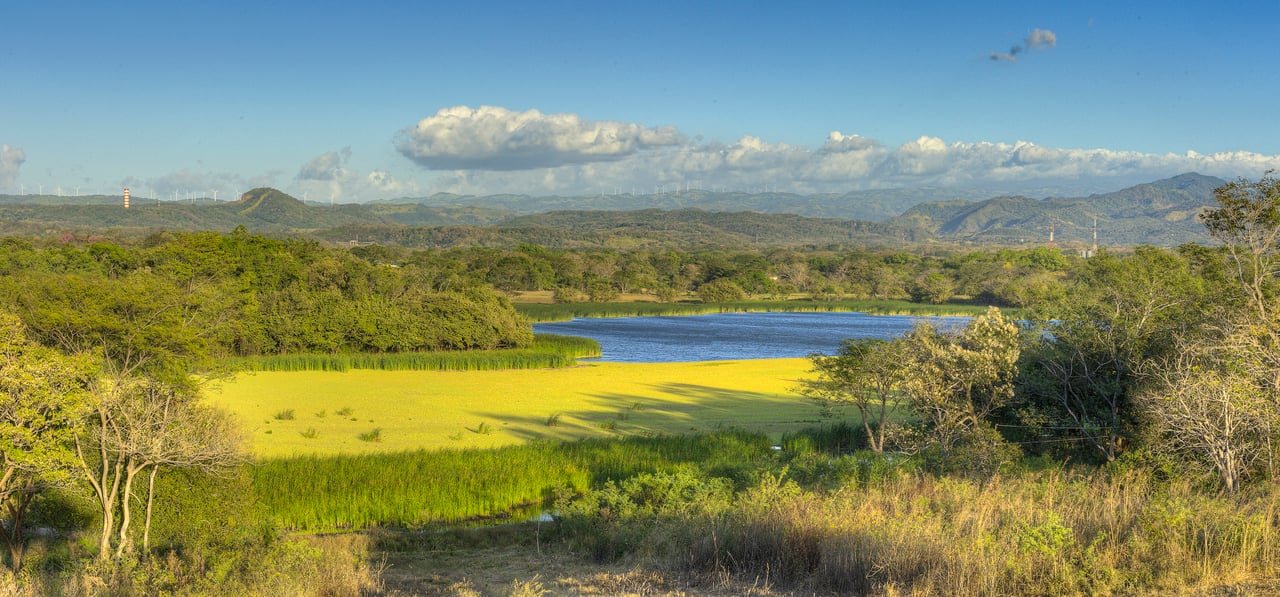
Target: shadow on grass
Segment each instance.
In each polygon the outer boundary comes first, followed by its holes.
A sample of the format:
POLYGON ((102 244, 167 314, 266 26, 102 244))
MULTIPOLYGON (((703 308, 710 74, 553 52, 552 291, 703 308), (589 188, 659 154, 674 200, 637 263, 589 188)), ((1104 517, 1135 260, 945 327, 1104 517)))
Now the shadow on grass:
POLYGON ((678 435, 735 430, 748 430, 767 433, 828 422, 819 418, 817 409, 801 397, 769 393, 755 392, 684 383, 659 383, 647 385, 654 391, 650 394, 628 393, 592 393, 589 406, 579 409, 517 414, 492 411, 476 411, 477 416, 502 422, 503 432, 527 441, 544 440, 571 440, 584 437, 678 435), (554 414, 554 425, 547 424, 554 414))

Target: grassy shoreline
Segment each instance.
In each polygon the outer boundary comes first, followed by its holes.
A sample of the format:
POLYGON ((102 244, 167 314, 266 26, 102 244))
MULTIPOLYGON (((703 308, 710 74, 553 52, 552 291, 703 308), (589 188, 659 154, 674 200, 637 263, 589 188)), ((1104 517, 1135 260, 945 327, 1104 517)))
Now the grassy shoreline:
POLYGON ((576 364, 576 359, 601 356, 601 348, 597 342, 588 338, 550 334, 536 334, 532 345, 527 348, 490 350, 387 353, 290 354, 238 358, 230 361, 236 370, 255 372, 379 370, 384 371, 481 371, 568 367, 576 364))
POLYGON ((802 300, 752 300, 721 303, 680 302, 676 303, 636 302, 592 303, 514 303, 516 310, 535 323, 565 321, 578 318, 697 315, 732 312, 858 312, 876 315, 954 316, 974 316, 984 313, 987 306, 964 304, 927 305, 900 300, 850 300, 818 301, 802 300))

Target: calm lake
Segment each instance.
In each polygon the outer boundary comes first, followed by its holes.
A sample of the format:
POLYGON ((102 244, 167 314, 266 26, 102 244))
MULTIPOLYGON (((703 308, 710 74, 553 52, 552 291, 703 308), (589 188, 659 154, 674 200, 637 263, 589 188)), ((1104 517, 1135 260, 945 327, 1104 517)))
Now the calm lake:
POLYGON ((901 335, 923 320, 945 329, 954 329, 968 323, 969 317, 932 317, 869 315, 861 313, 723 313, 706 315, 576 319, 568 322, 541 323, 533 325, 535 333, 544 333, 588 337, 597 340, 602 346, 602 361, 627 362, 671 362, 805 357, 814 352, 834 354, 844 338, 893 338, 901 335))

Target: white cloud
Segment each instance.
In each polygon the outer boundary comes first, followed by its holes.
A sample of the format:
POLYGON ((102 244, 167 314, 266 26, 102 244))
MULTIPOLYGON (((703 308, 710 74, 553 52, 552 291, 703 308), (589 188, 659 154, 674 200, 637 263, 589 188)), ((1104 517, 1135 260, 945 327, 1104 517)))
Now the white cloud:
POLYGON ((402 130, 396 144, 401 153, 421 166, 433 170, 469 169, 509 171, 616 160, 647 149, 676 146, 685 141, 673 127, 651 128, 636 124, 611 121, 587 121, 574 114, 544 114, 536 110, 517 112, 498 107, 484 106, 475 109, 461 106, 441 109, 435 115, 419 120, 418 125, 402 130))
POLYGON ((1036 28, 1029 34, 1022 44, 1016 44, 1007 52, 992 52, 988 55, 991 61, 999 61, 1016 62, 1019 55, 1029 50, 1047 49, 1056 46, 1057 40, 1056 35, 1053 31, 1036 28))
POLYGON ((301 167, 296 177, 299 180, 310 180, 327 181, 342 178, 349 175, 344 166, 351 154, 351 147, 345 147, 339 152, 327 152, 309 161, 301 167))
POLYGON ((1032 31, 1027 38, 1025 44, 1027 49, 1034 49, 1051 47, 1055 46, 1057 41, 1056 36, 1052 31, 1039 29, 1037 28, 1032 31))
POLYGON ((16 181, 19 171, 26 158, 25 153, 22 149, 4 144, 0 146, 0 187, 9 187, 16 181))
POLYGON ((637 152, 609 161, 503 171, 486 168, 465 168, 437 174, 430 190, 475 194, 511 193, 568 195, 625 192, 649 193, 689 186, 706 189, 739 190, 770 188, 800 193, 841 192, 866 189, 932 186, 939 187, 999 188, 1019 193, 1054 187, 1066 192, 1089 192, 1193 171, 1227 178, 1256 177, 1270 168, 1280 169, 1280 155, 1266 155, 1249 152, 1158 154, 1102 149, 1055 148, 1028 142, 952 142, 926 135, 893 148, 868 137, 834 131, 815 149, 746 136, 732 143, 686 143, 637 152))
POLYGON ((309 200, 324 199, 331 201, 350 202, 415 194, 419 189, 415 180, 399 180, 385 170, 374 169, 362 176, 348 165, 353 151, 345 146, 342 150, 326 152, 304 163, 295 177, 295 185, 290 189, 295 196, 309 200))

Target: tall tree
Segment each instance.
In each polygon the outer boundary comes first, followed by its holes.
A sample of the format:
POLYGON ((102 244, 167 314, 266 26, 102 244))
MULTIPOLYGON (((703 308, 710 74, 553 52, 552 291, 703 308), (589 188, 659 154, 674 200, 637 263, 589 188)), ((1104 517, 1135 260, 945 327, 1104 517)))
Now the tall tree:
POLYGON ((130 547, 127 537, 130 514, 127 503, 135 476, 147 467, 170 464, 154 454, 164 451, 165 439, 156 432, 182 428, 172 418, 188 410, 174 406, 174 398, 189 402, 197 393, 201 379, 192 374, 212 371, 212 340, 225 322, 224 301, 192 284, 181 287, 158 276, 137 272, 114 280, 74 275, 30 275, 9 281, 9 297, 37 337, 69 353, 95 355, 100 371, 89 384, 91 412, 73 440, 80 473, 91 487, 102 518, 98 557, 104 559, 121 555, 130 547))
POLYGON ((1069 296, 1039 317, 1053 320, 1036 339, 1025 376, 1042 375, 1044 382, 1029 388, 1029 397, 1039 402, 1054 424, 1069 436, 1082 440, 1105 461, 1115 460, 1133 431, 1134 413, 1130 401, 1141 362, 1162 355, 1173 346, 1174 338, 1191 332, 1200 318, 1205 298, 1204 282, 1191 270, 1187 261, 1173 253, 1150 247, 1139 247, 1132 256, 1121 257, 1105 253, 1091 259, 1078 273, 1069 296))
POLYGON ((1220 206, 1202 213, 1201 218, 1211 236, 1224 244, 1231 257, 1233 273, 1251 308, 1263 321, 1268 318, 1269 298, 1274 296, 1276 275, 1280 270, 1280 181, 1269 171, 1257 182, 1243 179, 1215 188, 1215 198, 1220 206))
POLYGON ((71 446, 78 427, 88 407, 87 387, 91 377, 91 368, 87 359, 65 356, 29 341, 25 327, 17 317, 7 313, 0 313, 0 505, 5 511, 4 536, 9 548, 11 569, 15 574, 21 569, 25 547, 23 525, 26 512, 39 490, 50 485, 70 484, 75 472, 75 455, 71 446))
POLYGON ((897 394, 897 389, 907 377, 906 345, 902 340, 887 341, 876 339, 850 339, 844 341, 836 355, 815 355, 810 358, 817 379, 801 380, 800 392, 825 409, 848 405, 853 406, 859 413, 871 450, 879 454, 885 450, 891 419, 906 402, 905 396, 897 394))

